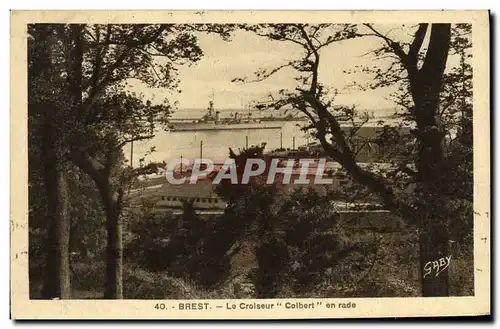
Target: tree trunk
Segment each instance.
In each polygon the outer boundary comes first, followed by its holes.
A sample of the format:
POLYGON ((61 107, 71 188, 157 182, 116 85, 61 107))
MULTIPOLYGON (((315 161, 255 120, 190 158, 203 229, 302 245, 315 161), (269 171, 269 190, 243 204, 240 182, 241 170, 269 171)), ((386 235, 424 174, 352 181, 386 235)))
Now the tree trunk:
POLYGON ((122 226, 119 206, 114 201, 112 197, 108 197, 105 204, 105 208, 107 224, 107 248, 106 255, 107 261, 104 299, 123 299, 123 280, 122 280, 123 264, 122 226))
POLYGON ((436 216, 430 216, 423 221, 428 223, 425 228, 420 234, 419 238, 420 252, 420 267, 422 290, 423 297, 437 297, 449 295, 449 273, 448 271, 451 259, 449 244, 449 231, 442 230, 443 226, 441 221, 434 222, 436 216))
POLYGON ((52 81, 53 71, 51 59, 53 40, 51 40, 52 32, 52 26, 48 24, 41 24, 34 29, 33 34, 35 41, 33 52, 28 54, 32 64, 28 71, 29 88, 28 92, 30 100, 28 105, 28 113, 34 120, 39 121, 41 130, 36 132, 36 138, 40 138, 42 163, 42 172, 47 201, 46 223, 47 227, 47 234, 46 245, 47 259, 44 270, 43 279, 42 298, 47 299, 57 298, 66 299, 70 297, 69 241, 68 194, 64 172, 64 165, 61 153, 61 132, 58 125, 59 121, 56 116, 58 110, 56 106, 45 98, 31 98, 39 93, 36 84, 30 83, 38 78, 44 81, 52 81))
POLYGON ((71 220, 72 222, 70 228, 70 254, 74 254, 74 259, 86 259, 88 256, 88 252, 87 247, 82 235, 78 236, 78 232, 80 228, 83 224, 86 219, 85 217, 86 213, 82 211, 78 211, 74 216, 71 216, 71 220))
POLYGON ((450 257, 449 252, 449 231, 448 219, 443 212, 443 197, 442 188, 446 182, 442 182, 444 162, 445 157, 443 147, 444 133, 437 120, 437 113, 439 105, 439 97, 442 87, 442 81, 450 45, 451 28, 450 24, 433 24, 427 53, 421 70, 410 76, 412 93, 415 105, 415 117, 417 125, 417 134, 419 145, 419 151, 417 162, 419 181, 418 194, 419 203, 417 206, 420 226, 420 251, 422 290, 422 296, 448 296, 448 273, 449 265, 446 257, 450 257), (430 274, 426 267, 431 266, 430 274))
POLYGON ((44 275, 42 297, 46 299, 58 298, 63 299, 67 299, 71 298, 70 287, 69 244, 69 230, 70 226, 68 212, 68 192, 61 158, 58 154, 57 135, 52 124, 49 120, 45 127, 42 138, 43 152, 44 179, 47 196, 47 221, 48 225, 47 250, 47 262, 44 275))
POLYGON ((122 208, 122 201, 121 194, 113 190, 111 179, 111 164, 115 163, 112 159, 108 159, 108 166, 104 167, 89 157, 75 151, 72 154, 72 160, 78 167, 89 175, 96 184, 99 192, 106 217, 107 239, 106 262, 106 273, 104 299, 123 299, 122 269, 123 257, 122 234, 121 212, 122 208))

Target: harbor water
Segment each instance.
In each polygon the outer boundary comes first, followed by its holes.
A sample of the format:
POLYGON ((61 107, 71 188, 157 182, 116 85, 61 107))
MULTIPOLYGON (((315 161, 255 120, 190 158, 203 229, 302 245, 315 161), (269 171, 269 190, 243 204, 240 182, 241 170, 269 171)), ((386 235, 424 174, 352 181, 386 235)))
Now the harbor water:
MULTIPOLYGON (((249 129, 227 130, 187 131, 158 131, 152 139, 144 141, 137 141, 133 143, 133 147, 129 144, 124 147, 125 158, 130 161, 130 157, 133 152, 132 163, 134 167, 139 166, 139 159, 145 157, 144 164, 151 162, 167 162, 171 159, 183 157, 189 159, 193 159, 202 156, 218 163, 223 163, 229 154, 229 147, 236 151, 247 146, 257 145, 266 142, 266 152, 280 148, 291 149, 317 142, 317 140, 304 132, 300 128, 307 125, 309 121, 284 121, 281 128, 271 129, 249 129), (156 150, 152 153, 147 152, 154 146, 156 150)), ((363 124, 363 126, 380 127, 385 124, 396 125, 401 121, 394 118, 380 116, 363 124)))
POLYGON ((133 151, 132 161, 134 166, 138 166, 140 158, 144 157, 154 145, 155 151, 145 158, 144 163, 166 161, 167 163, 170 159, 182 157, 187 158, 196 158, 202 156, 217 162, 222 162, 229 156, 229 147, 236 151, 246 146, 259 145, 264 142, 266 143, 266 150, 273 150, 281 147, 286 148, 291 148, 305 145, 309 142, 313 142, 312 138, 308 139, 307 134, 301 131, 300 127, 308 123, 305 121, 291 121, 283 123, 283 128, 269 129, 252 129, 230 130, 200 131, 158 131, 151 140, 134 142, 133 149, 129 143, 124 149, 125 157, 130 160, 131 151, 133 151))

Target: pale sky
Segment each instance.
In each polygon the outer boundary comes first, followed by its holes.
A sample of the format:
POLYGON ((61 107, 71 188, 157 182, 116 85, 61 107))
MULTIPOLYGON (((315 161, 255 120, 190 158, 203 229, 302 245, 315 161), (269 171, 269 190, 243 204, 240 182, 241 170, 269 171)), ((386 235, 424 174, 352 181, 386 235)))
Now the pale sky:
MULTIPOLYGON (((231 108, 239 109, 251 102, 264 99, 270 91, 276 91, 280 89, 295 88, 293 77, 296 72, 292 69, 285 69, 265 81, 247 84, 238 84, 230 81, 239 77, 251 77, 253 72, 262 68, 272 68, 284 63, 288 59, 301 58, 301 47, 289 42, 272 41, 245 31, 237 31, 230 42, 224 41, 216 35, 199 34, 199 44, 204 53, 202 59, 191 67, 184 66, 179 69, 180 86, 182 93, 169 93, 162 89, 145 89, 141 86, 135 86, 149 98, 154 95, 155 99, 160 100, 165 97, 178 101, 178 110, 174 116, 181 117, 189 116, 183 109, 206 108, 213 91, 216 108, 223 109, 231 108)), ((375 111, 395 108, 395 104, 385 98, 391 90, 383 89, 360 91, 346 90, 346 86, 354 81, 361 82, 366 81, 367 77, 364 73, 352 75, 344 74, 344 70, 352 69, 357 65, 384 65, 384 61, 375 61, 372 55, 362 55, 381 46, 382 40, 376 37, 364 37, 333 43, 322 50, 319 81, 340 91, 334 103, 346 105, 354 104, 361 108, 375 111)), ((409 40, 415 28, 404 28, 386 25, 377 27, 381 32, 388 33, 395 40, 409 40)), ((361 27, 360 32, 367 33, 366 28, 361 27)))

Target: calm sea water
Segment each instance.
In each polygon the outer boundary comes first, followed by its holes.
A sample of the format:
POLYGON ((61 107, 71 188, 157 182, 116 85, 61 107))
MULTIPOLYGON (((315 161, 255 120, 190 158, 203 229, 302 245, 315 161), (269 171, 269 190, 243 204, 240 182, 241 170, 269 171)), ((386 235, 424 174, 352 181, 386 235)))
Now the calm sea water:
MULTIPOLYGON (((300 127, 306 125, 307 121, 291 121, 289 122, 284 122, 282 129, 264 129, 205 131, 174 132, 164 131, 158 132, 152 140, 135 142, 133 146, 133 165, 138 167, 140 158, 144 157, 147 152, 154 146, 156 151, 146 156, 145 163, 152 161, 159 162, 181 157, 192 159, 202 156, 218 163, 223 163, 229 154, 229 147, 236 151, 246 146, 248 141, 248 146, 255 145, 259 145, 264 142, 266 143, 266 150, 273 150, 281 147, 288 148, 293 148, 294 144, 296 148, 317 141, 303 132, 300 127), (203 145, 201 149, 201 142, 203 145)), ((130 161, 131 149, 129 144, 124 149, 126 158, 130 161)), ((379 118, 366 123, 365 126, 379 126, 379 118)), ((384 122, 388 124, 394 123, 396 120, 384 118, 384 122)))
MULTIPOLYGON (((139 158, 143 157, 150 148, 154 145, 156 151, 146 157, 145 162, 154 161, 168 161, 170 159, 181 157, 188 158, 195 158, 200 156, 200 145, 203 141, 202 152, 203 158, 208 158, 218 162, 222 162, 229 156, 229 147, 236 151, 240 148, 245 148, 248 138, 248 145, 259 145, 263 142, 267 143, 266 150, 271 150, 280 148, 281 144, 284 148, 292 148, 295 139, 295 146, 298 147, 314 140, 308 139, 306 134, 300 130, 299 125, 303 125, 307 123, 303 121, 301 122, 285 122, 281 129, 253 129, 247 130, 184 132, 175 132, 161 131, 156 134, 154 138, 148 141, 143 141, 135 142, 133 146, 133 166, 139 165, 139 158)), ((124 148, 125 156, 130 160, 130 144, 124 148)))

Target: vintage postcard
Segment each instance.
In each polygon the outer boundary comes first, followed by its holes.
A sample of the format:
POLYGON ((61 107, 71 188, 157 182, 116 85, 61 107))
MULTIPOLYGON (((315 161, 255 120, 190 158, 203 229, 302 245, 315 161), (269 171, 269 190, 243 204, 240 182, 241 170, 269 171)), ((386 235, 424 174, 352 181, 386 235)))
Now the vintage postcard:
POLYGON ((11 11, 11 315, 15 319, 318 319, 490 315, 490 43, 489 11, 11 11))

